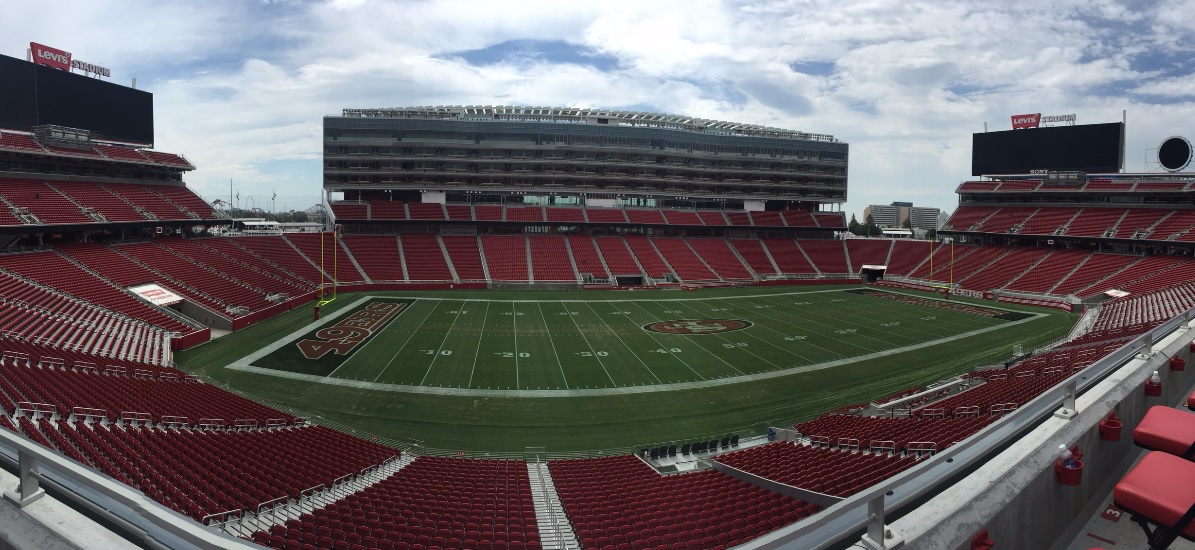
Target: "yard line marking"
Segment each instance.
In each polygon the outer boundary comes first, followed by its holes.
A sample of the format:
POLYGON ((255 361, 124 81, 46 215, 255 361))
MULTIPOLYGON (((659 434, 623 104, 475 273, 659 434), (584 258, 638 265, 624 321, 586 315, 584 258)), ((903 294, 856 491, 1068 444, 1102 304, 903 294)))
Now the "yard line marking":
POLYGON ((604 363, 596 353, 596 351, 589 342, 587 337, 584 332, 580 328, 575 316, 571 315, 567 316, 573 320, 575 326, 585 342, 587 347, 589 347, 591 352, 595 352, 594 355, 603 371, 607 374, 612 386, 617 387, 617 383, 613 379, 609 372, 604 365, 604 363))
POLYGON ((443 348, 444 344, 447 340, 448 335, 451 334, 456 322, 460 318, 460 313, 464 308, 458 307, 452 323, 445 333, 440 345, 437 348, 437 353, 433 354, 433 359, 429 364, 428 369, 419 385, 422 386, 434 366, 435 361, 442 355, 438 352, 443 348))
POLYGON ((514 302, 511 302, 512 331, 514 342, 514 357, 516 372, 516 389, 521 389, 519 379, 519 361, 517 337, 517 319, 518 313, 515 309, 514 302))
POLYGON ((550 328, 550 324, 546 321, 546 317, 543 311, 542 306, 538 301, 537 306, 545 325, 545 329, 555 357, 564 380, 565 388, 569 388, 566 376, 556 348, 554 344, 554 338, 551 334, 550 328))
POLYGON ((444 300, 437 300, 438 303, 430 308, 427 314, 420 322, 419 326, 415 330, 410 332, 407 339, 403 343, 403 344, 395 353, 375 379, 372 381, 376 383, 376 382, 401 354, 406 345, 408 344, 415 334, 419 333, 426 321, 440 304, 444 300))
POLYGON ((480 347, 481 343, 484 338, 485 326, 486 319, 488 318, 488 311, 490 307, 490 303, 487 303, 485 312, 483 315, 483 320, 480 326, 480 332, 471 370, 469 380, 467 386, 472 388, 472 381, 475 371, 478 357, 480 353, 480 347))
MULTIPOLYGON (((326 320, 321 319, 321 322, 317 326, 331 322, 331 320, 344 314, 356 307, 360 304, 365 303, 374 297, 367 297, 353 303, 348 306, 337 311, 334 316, 326 320)), ((339 365, 332 371, 325 376, 330 377, 338 370, 350 362, 355 355, 367 347, 373 342, 375 338, 371 337, 369 341, 353 350, 353 352, 339 365)), ((418 300, 415 300, 402 309, 394 318, 395 320, 408 310, 414 307, 418 300)), ((386 326, 387 331, 393 324, 393 319, 392 322, 386 326)), ((375 333, 375 337, 381 335, 375 333)), ((308 329, 299 329, 303 331, 308 329)), ((380 340, 382 338, 376 338, 380 340)))
POLYGON ((610 326, 602 316, 598 314, 591 304, 586 304, 589 308, 603 323, 611 333, 615 335, 626 349, 638 360, 657 382, 662 383, 662 382, 654 372, 647 365, 630 347, 610 326))

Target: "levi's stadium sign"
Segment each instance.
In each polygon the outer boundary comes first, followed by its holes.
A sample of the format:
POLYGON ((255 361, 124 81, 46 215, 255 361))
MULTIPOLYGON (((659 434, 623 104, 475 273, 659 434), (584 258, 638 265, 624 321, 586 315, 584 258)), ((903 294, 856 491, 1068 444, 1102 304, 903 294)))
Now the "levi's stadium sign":
POLYGON ((1036 113, 1034 114, 1029 114, 1015 115, 1011 117, 1013 129, 1037 128, 1039 125, 1041 117, 1041 113, 1036 113))
POLYGON ((1029 114, 1015 115, 1011 117, 1012 129, 1038 128, 1040 124, 1063 123, 1069 123, 1073 125, 1077 119, 1076 114, 1056 115, 1043 116, 1039 113, 1029 114))
POLYGON ((31 41, 30 48, 35 63, 66 71, 77 69, 93 74, 110 78, 110 69, 72 58, 72 53, 36 43, 31 41))

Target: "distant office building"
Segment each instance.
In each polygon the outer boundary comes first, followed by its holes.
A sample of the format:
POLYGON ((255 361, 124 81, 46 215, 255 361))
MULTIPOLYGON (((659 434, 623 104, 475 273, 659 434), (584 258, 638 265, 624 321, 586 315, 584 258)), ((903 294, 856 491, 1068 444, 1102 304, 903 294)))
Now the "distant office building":
POLYGON ((936 208, 920 207, 911 207, 909 217, 911 221, 911 227, 924 230, 937 229, 939 226, 939 217, 941 213, 940 209, 936 208))
POLYGON ((925 230, 938 229, 940 210, 936 208, 914 207, 911 202, 894 202, 889 205, 870 205, 865 209, 863 223, 870 217, 875 224, 881 227, 892 228, 900 228, 910 224, 912 228, 925 230))

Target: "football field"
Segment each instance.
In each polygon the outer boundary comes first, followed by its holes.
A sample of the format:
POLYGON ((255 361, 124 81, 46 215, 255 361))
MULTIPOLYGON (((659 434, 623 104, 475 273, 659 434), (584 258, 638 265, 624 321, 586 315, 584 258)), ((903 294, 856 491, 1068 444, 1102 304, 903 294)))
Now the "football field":
POLYGON ((764 433, 768 426, 786 426, 847 404, 860 403, 1008 359, 1016 345, 1031 350, 1066 334, 1077 314, 970 299, 944 301, 930 293, 901 292, 857 285, 709 289, 693 292, 496 291, 388 291, 344 294, 323 308, 317 322, 309 304, 176 355, 176 364, 192 373, 298 415, 357 434, 372 434, 401 446, 419 445, 420 452, 517 452, 539 446, 562 452, 623 448, 684 438, 764 433))
POLYGON ((335 318, 321 320, 242 361, 238 367, 303 375, 306 379, 336 379, 381 385, 482 390, 588 390, 683 384, 690 388, 715 381, 830 367, 894 352, 913 350, 1015 325, 1039 315, 870 289, 853 289, 768 295, 591 301, 581 300, 497 300, 362 296, 335 318))

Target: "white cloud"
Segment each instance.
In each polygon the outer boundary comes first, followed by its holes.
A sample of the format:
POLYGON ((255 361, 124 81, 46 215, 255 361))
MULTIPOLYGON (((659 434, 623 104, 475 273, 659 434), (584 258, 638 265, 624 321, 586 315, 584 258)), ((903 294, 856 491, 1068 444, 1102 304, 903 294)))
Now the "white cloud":
POLYGON ((1080 122, 1116 122, 1129 109, 1127 168, 1140 170, 1145 151, 1173 133, 1195 134, 1183 121, 1195 120, 1191 75, 1137 69, 1136 62, 1165 54, 1181 63, 1190 49, 1191 1, 1129 10, 1116 1, 900 2, 889 0, 664 1, 636 2, 334 0, 322 3, 278 2, 243 3, 93 2, 57 1, 53 12, 33 1, 7 2, 0 24, 0 52, 20 57, 30 39, 70 50, 111 67, 118 83, 137 75, 142 87, 154 92, 158 148, 185 154, 200 167, 187 180, 203 192, 223 196, 230 177, 248 194, 267 195, 274 189, 298 202, 320 197, 321 117, 347 107, 500 103, 612 107, 651 105, 662 111, 829 133, 852 144, 849 212, 859 213, 867 203, 906 200, 950 210, 956 203, 953 188, 969 174, 971 132, 1007 128, 1007 116, 1025 112, 1078 113, 1080 122), (542 59, 477 67, 443 54, 478 49, 513 40, 562 41, 618 59, 618 68, 607 73, 586 65, 561 65, 542 59), (799 74, 789 66, 812 61, 829 74, 799 74))

